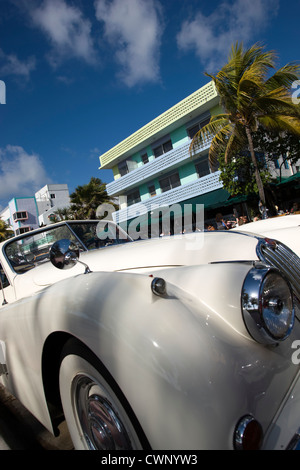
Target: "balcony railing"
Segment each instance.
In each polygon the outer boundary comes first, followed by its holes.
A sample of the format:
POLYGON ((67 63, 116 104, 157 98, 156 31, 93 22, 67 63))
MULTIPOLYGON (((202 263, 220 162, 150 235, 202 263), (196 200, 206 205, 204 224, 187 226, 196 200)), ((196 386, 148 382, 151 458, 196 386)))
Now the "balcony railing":
MULTIPOLYGON (((157 175, 161 175, 163 173, 179 166, 181 163, 190 158, 189 150, 190 142, 189 142, 179 147, 175 148, 157 158, 134 170, 114 181, 107 184, 106 189, 109 196, 116 196, 129 189, 138 185, 139 183, 149 181, 157 175)), ((200 146, 197 155, 199 155, 210 148, 211 139, 209 138, 200 146)))
POLYGON ((192 198, 201 195, 205 194, 223 187, 223 185, 219 178, 221 176, 219 171, 205 176, 193 182, 175 188, 141 202, 120 210, 113 213, 113 218, 115 222, 120 223, 148 212, 158 207, 169 206, 192 198))

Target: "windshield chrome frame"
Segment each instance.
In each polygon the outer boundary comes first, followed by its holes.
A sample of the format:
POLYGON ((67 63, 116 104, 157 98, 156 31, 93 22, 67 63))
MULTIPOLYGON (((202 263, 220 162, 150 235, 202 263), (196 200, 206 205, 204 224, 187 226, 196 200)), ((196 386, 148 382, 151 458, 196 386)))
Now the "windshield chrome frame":
MULTIPOLYGON (((78 224, 93 223, 97 224, 102 221, 99 219, 88 219, 86 220, 71 220, 61 221, 57 223, 44 226, 14 237, 7 240, 3 243, 2 248, 2 252, 6 262, 14 276, 19 275, 23 275, 24 273, 17 272, 13 267, 9 258, 6 251, 9 245, 17 241, 25 239, 36 235, 43 232, 48 232, 55 229, 63 226, 67 226, 71 233, 79 243, 83 250, 83 251, 88 252, 89 250, 80 238, 76 234, 72 228, 72 224, 78 224)), ((105 221, 105 223, 109 223, 109 221, 105 221)))

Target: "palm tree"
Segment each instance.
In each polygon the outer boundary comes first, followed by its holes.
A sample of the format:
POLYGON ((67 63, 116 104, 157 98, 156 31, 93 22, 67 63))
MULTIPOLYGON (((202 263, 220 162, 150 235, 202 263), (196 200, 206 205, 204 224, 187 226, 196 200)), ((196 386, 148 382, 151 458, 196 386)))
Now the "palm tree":
POLYGON ((216 75, 204 74, 212 79, 220 98, 220 104, 225 112, 211 117, 210 122, 195 135, 190 146, 190 154, 194 155, 197 151, 197 147, 208 137, 213 137, 209 152, 209 160, 212 171, 217 170, 218 155, 225 152, 225 162, 229 162, 232 157, 237 157, 241 151, 248 147, 254 169, 260 199, 265 205, 265 194, 254 150, 252 135, 260 126, 266 129, 282 131, 300 135, 300 107, 292 103, 291 88, 292 83, 300 77, 300 64, 288 64, 276 71, 270 76, 270 72, 275 68, 276 54, 272 51, 265 52, 263 46, 256 44, 245 50, 242 44, 236 43, 232 48, 228 61, 216 75))
POLYGON ((92 219, 96 218, 96 213, 98 206, 104 203, 112 203, 111 199, 108 195, 106 191, 106 185, 98 178, 92 177, 89 183, 81 186, 78 186, 75 190, 70 196, 71 206, 70 208, 74 218, 78 220, 79 219, 92 219))
POLYGON ((11 237, 14 233, 4 221, 0 219, 0 242, 1 242, 11 237))
POLYGON ((54 215, 58 217, 60 221, 64 220, 67 220, 72 218, 72 213, 70 209, 70 207, 65 207, 63 208, 58 208, 55 212, 54 210, 54 215))

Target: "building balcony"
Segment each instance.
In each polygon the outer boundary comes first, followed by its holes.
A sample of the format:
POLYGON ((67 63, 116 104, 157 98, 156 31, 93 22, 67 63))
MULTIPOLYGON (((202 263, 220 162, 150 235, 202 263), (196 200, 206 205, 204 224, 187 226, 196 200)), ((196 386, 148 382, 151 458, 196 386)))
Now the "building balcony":
POLYGON ((113 213, 113 218, 116 223, 121 223, 143 214, 144 214, 159 207, 170 206, 210 192, 222 188, 223 185, 219 178, 221 173, 219 171, 205 176, 193 182, 175 188, 141 202, 132 205, 124 209, 122 209, 113 213))
MULTIPOLYGON (((109 196, 117 196, 140 184, 148 181, 154 178, 155 176, 160 175, 173 169, 179 166, 191 157, 189 152, 190 140, 189 142, 166 153, 140 167, 133 170, 127 174, 112 182, 107 184, 106 189, 109 196)), ((198 156, 209 149, 211 141, 209 137, 199 148, 196 156, 198 156)))

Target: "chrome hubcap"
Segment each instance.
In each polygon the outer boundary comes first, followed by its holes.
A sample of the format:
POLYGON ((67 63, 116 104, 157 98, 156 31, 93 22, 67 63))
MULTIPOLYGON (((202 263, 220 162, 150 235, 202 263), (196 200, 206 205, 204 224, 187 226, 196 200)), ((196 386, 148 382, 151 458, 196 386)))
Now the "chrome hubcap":
POLYGON ((74 388, 75 406, 81 429, 86 442, 89 449, 98 450, 125 450, 132 449, 131 441, 125 428, 114 406, 108 397, 108 394, 97 383, 87 376, 77 376, 73 384, 74 388))

